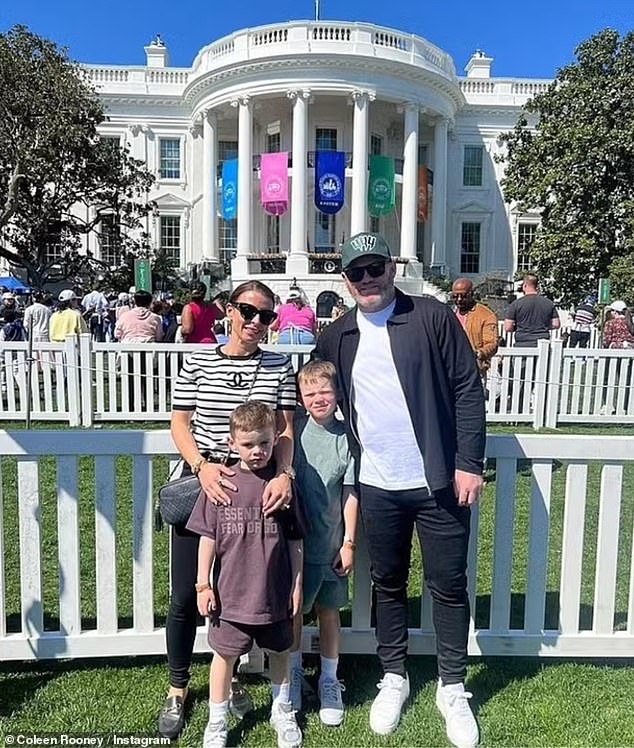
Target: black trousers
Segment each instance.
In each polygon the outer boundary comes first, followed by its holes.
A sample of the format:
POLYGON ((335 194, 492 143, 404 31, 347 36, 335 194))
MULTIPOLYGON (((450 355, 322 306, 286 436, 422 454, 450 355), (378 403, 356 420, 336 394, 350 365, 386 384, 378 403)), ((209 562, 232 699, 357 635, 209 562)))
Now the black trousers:
POLYGON ((588 348, 591 335, 590 332, 574 331, 574 330, 570 332, 569 342, 568 344, 570 348, 574 348, 578 346, 580 348, 588 348))
POLYGON ((431 593, 433 622, 436 635, 438 671, 444 685, 464 682, 466 674, 469 618, 466 571, 471 509, 459 505, 451 487, 431 495, 426 489, 389 491, 361 484, 360 489, 360 508, 370 558, 375 606, 377 650, 384 672, 405 675, 408 640, 407 601, 407 583, 410 565, 412 535, 415 526, 421 544, 425 580, 431 593))

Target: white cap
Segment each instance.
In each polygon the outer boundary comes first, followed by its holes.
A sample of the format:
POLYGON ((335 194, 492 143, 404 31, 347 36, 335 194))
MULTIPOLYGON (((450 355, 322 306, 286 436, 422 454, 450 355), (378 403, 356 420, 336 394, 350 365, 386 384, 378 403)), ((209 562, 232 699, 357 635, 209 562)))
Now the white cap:
POLYGON ((134 295, 136 292, 136 288, 135 286, 131 286, 129 289, 129 293, 130 295, 134 295))
POLYGON ((124 292, 120 292, 117 297, 118 301, 122 302, 126 302, 130 299, 128 293, 124 292))
POLYGON ((2 300, 15 299, 15 295, 11 292, 4 292, 2 295, 2 300))
POLYGON ((297 299, 301 298, 301 294, 300 291, 296 290, 290 290, 287 296, 287 299, 297 299))
POLYGON ((627 306, 625 302, 620 300, 616 300, 609 305, 609 308, 614 311, 620 312, 620 313, 624 312, 627 308, 627 306))
POLYGON ((66 289, 61 291, 57 299, 61 302, 69 301, 78 298, 72 289, 66 289))

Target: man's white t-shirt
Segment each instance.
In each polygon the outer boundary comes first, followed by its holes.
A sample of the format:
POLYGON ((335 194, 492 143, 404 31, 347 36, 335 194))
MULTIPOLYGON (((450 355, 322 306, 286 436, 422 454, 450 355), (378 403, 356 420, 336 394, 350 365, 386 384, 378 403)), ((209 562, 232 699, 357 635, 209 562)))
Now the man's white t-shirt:
POLYGON ((405 490, 427 487, 423 458, 417 442, 412 422, 393 358, 386 324, 394 311, 395 301, 384 309, 373 313, 364 313, 357 309, 357 322, 360 333, 360 339, 352 370, 352 401, 356 414, 356 430, 362 448, 359 479, 360 483, 388 490, 405 490))

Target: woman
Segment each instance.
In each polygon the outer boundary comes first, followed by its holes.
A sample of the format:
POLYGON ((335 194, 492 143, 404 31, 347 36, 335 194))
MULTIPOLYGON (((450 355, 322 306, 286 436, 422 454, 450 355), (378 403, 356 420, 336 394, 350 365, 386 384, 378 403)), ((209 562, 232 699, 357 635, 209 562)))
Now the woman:
POLYGON ((191 302, 185 305, 182 315, 181 330, 184 340, 189 343, 217 343, 216 337, 213 332, 214 324, 225 316, 224 310, 217 304, 213 302, 205 302, 207 290, 206 284, 198 282, 192 286, 191 295, 191 302))
MULTIPOLYGON (((235 487, 231 480, 234 470, 222 463, 228 452, 229 416, 235 407, 251 397, 264 402, 274 408, 280 437, 274 452, 277 467, 276 476, 268 485, 264 494, 264 512, 268 514, 281 509, 291 498, 293 443, 293 413, 296 403, 295 376, 289 360, 285 355, 259 349, 259 344, 267 334, 269 325, 275 318, 273 292, 259 281, 246 281, 233 291, 225 309, 232 325, 228 343, 217 347, 204 347, 187 357, 175 384, 171 428, 173 440, 184 461, 184 473, 192 472, 198 475, 202 488, 213 503, 227 504, 235 487)), ((197 570, 198 536, 181 527, 174 526, 172 534, 171 577, 172 589, 166 629, 170 685, 168 695, 159 718, 159 733, 165 737, 174 738, 182 731, 197 618, 195 583, 197 570)), ((230 705, 234 714, 249 710, 236 702, 230 705)))
POLYGON ((608 316, 605 323, 603 334, 603 347, 612 349, 634 348, 634 326, 632 322, 632 317, 624 301, 614 301, 608 308, 608 316))
POLYGON ((314 312, 311 307, 305 304, 300 292, 296 290, 291 290, 288 296, 287 303, 281 306, 278 311, 278 319, 270 328, 279 332, 277 342, 281 344, 306 345, 314 345, 316 341, 317 320, 314 312))

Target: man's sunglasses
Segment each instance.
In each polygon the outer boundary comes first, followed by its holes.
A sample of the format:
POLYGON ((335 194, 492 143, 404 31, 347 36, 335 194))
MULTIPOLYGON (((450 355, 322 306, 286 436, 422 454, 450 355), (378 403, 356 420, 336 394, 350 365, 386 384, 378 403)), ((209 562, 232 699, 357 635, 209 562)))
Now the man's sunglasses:
POLYGON ((470 297, 470 293, 453 293, 452 296, 453 299, 466 299, 470 297))
POLYGON ((278 316, 277 312, 269 309, 259 309, 253 305, 247 303, 231 302, 231 305, 237 309, 244 320, 248 322, 258 316, 261 323, 266 326, 270 325, 278 316))
POLYGON ((358 267, 352 267, 345 270, 344 273, 350 282, 357 283, 362 280, 366 270, 370 278, 379 278, 385 271, 386 263, 383 259, 364 266, 358 267))

